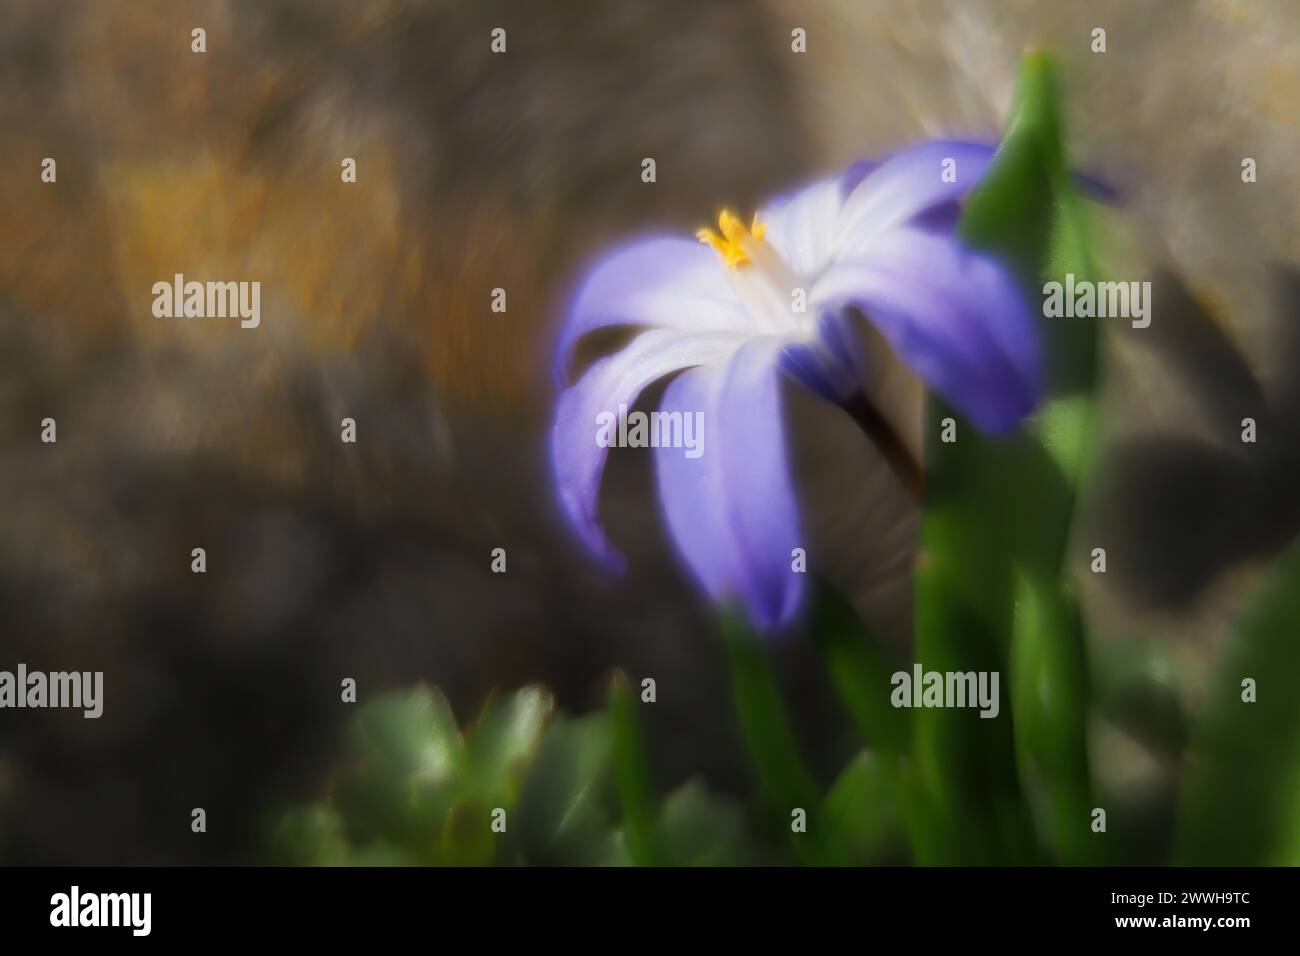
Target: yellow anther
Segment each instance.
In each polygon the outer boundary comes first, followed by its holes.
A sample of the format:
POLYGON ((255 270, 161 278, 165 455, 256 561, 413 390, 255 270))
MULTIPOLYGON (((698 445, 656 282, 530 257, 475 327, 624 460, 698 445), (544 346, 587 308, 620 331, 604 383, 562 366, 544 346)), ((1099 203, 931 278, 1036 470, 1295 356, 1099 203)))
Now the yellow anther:
POLYGON ((751 260, 743 245, 748 239, 761 240, 765 234, 765 225, 759 223, 757 213, 753 218, 751 226, 747 229, 742 220, 729 210, 724 209, 718 217, 718 232, 707 228, 699 230, 696 235, 699 240, 715 249, 723 258, 727 267, 736 268, 749 264, 751 260))

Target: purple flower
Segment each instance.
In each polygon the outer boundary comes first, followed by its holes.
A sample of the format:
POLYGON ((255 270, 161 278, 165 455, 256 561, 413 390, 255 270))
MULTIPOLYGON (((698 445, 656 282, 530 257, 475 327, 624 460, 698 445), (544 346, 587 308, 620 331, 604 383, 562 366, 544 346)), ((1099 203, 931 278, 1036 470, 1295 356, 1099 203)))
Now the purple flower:
POLYGON ((779 385, 784 373, 831 402, 843 402, 857 391, 864 368, 848 324, 863 314, 922 379, 983 431, 1007 433, 1034 407, 1041 391, 1040 352, 1033 319, 1011 275, 995 261, 963 249, 951 235, 962 195, 982 177, 994 151, 980 144, 936 140, 907 150, 877 164, 861 164, 768 205, 748 225, 724 210, 717 233, 702 229, 697 239, 652 237, 615 250, 598 262, 581 287, 560 338, 556 373, 564 384, 578 339, 596 329, 613 326, 645 327, 623 350, 596 362, 559 396, 552 438, 553 465, 563 510, 589 548, 614 566, 622 563, 599 524, 596 509, 612 419, 622 424, 642 389, 685 368, 668 386, 659 410, 661 422, 699 421, 703 440, 693 455, 662 443, 654 449, 660 503, 671 535, 689 568, 716 602, 741 601, 756 626, 770 628, 786 623, 799 605, 803 575, 792 570, 792 551, 803 544, 786 454, 779 385))

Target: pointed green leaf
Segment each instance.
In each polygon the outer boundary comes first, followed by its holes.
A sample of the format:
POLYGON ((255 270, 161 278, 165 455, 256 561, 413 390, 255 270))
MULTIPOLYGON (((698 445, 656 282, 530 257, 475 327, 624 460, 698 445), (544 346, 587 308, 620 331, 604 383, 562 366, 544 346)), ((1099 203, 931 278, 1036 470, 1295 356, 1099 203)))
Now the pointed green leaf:
POLYGON ((512 804, 517 798, 523 775, 541 740, 555 707, 551 693, 540 687, 526 687, 504 697, 492 696, 485 705, 479 718, 467 733, 468 763, 476 791, 485 799, 498 804, 512 804))
POLYGON ((464 763, 464 743, 450 706, 441 691, 423 685, 409 691, 389 693, 364 706, 351 728, 351 740, 354 751, 361 758, 397 775, 415 775, 430 781, 451 778, 459 772, 464 763))
MULTIPOLYGON (((1024 654, 1035 669, 1061 662, 1069 653, 1024 637, 1012 648, 1014 598, 1025 589, 1020 574, 1032 574, 1042 607, 1055 607, 1078 483, 1086 469, 1094 415, 1090 393, 1095 376, 1096 323, 1041 321, 1050 383, 1050 397, 1026 430, 1009 440, 986 439, 942 402, 931 401, 927 429, 927 493, 917 585, 916 659, 926 670, 1007 672, 1012 653, 1024 654), (957 420, 957 441, 941 442, 942 418, 957 420)), ((959 229, 965 243, 999 258, 1019 275, 1029 303, 1037 310, 1044 279, 1066 269, 1081 278, 1094 274, 1089 225, 1066 165, 1054 69, 1046 55, 1029 54, 1022 63, 1015 105, 1003 143, 983 180, 969 198, 959 229)), ((1020 785, 1010 702, 1004 698, 1003 714, 986 720, 971 711, 925 708, 915 713, 913 743, 918 804, 942 820, 920 847, 913 827, 914 850, 923 862, 1035 862, 1038 858, 1032 817, 1020 785)), ((1070 778, 1053 781, 1054 792, 1071 793, 1077 784, 1077 759, 1070 760, 1070 778)), ((1078 668, 1061 670, 1059 676, 1082 679, 1078 668)), ((1076 704, 1082 687, 1072 687, 1066 696, 1076 704)))

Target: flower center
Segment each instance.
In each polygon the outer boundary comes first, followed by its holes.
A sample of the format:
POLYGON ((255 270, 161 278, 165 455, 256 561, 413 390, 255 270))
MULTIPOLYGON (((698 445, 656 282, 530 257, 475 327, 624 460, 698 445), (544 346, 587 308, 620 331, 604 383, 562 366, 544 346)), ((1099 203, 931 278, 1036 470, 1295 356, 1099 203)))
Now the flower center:
POLYGON ((745 247, 748 240, 762 240, 767 228, 758 222, 757 213, 753 218, 751 225, 748 229, 742 220, 729 210, 723 209, 718 218, 718 231, 706 228, 700 229, 696 234, 699 241, 712 247, 722 256, 725 263, 729 268, 739 268, 751 264, 750 252, 745 247))
POLYGON ((718 217, 719 233, 709 229, 700 229, 696 238, 718 251, 725 265, 727 278, 761 334, 807 332, 809 328, 808 317, 802 307, 795 309, 795 303, 805 298, 800 281, 775 248, 765 241, 766 225, 759 223, 756 213, 748 229, 740 218, 725 208, 718 217))

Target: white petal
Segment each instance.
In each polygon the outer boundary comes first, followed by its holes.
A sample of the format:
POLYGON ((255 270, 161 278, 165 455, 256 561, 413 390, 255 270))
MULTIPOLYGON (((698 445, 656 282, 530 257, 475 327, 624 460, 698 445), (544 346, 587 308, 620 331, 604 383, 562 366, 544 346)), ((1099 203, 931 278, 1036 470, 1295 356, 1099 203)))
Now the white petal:
POLYGON ((640 239, 613 251, 598 262, 581 285, 563 329, 555 357, 556 381, 565 382, 574 347, 582 336, 599 328, 621 325, 657 327, 690 332, 717 330, 742 331, 753 327, 725 275, 725 269, 714 251, 694 240, 675 237, 640 239))
POLYGON ((834 254, 834 245, 842 201, 840 175, 817 182, 791 195, 776 200, 760 211, 758 218, 759 223, 766 226, 765 240, 773 246, 795 273, 804 276, 814 275, 831 262, 834 254))

